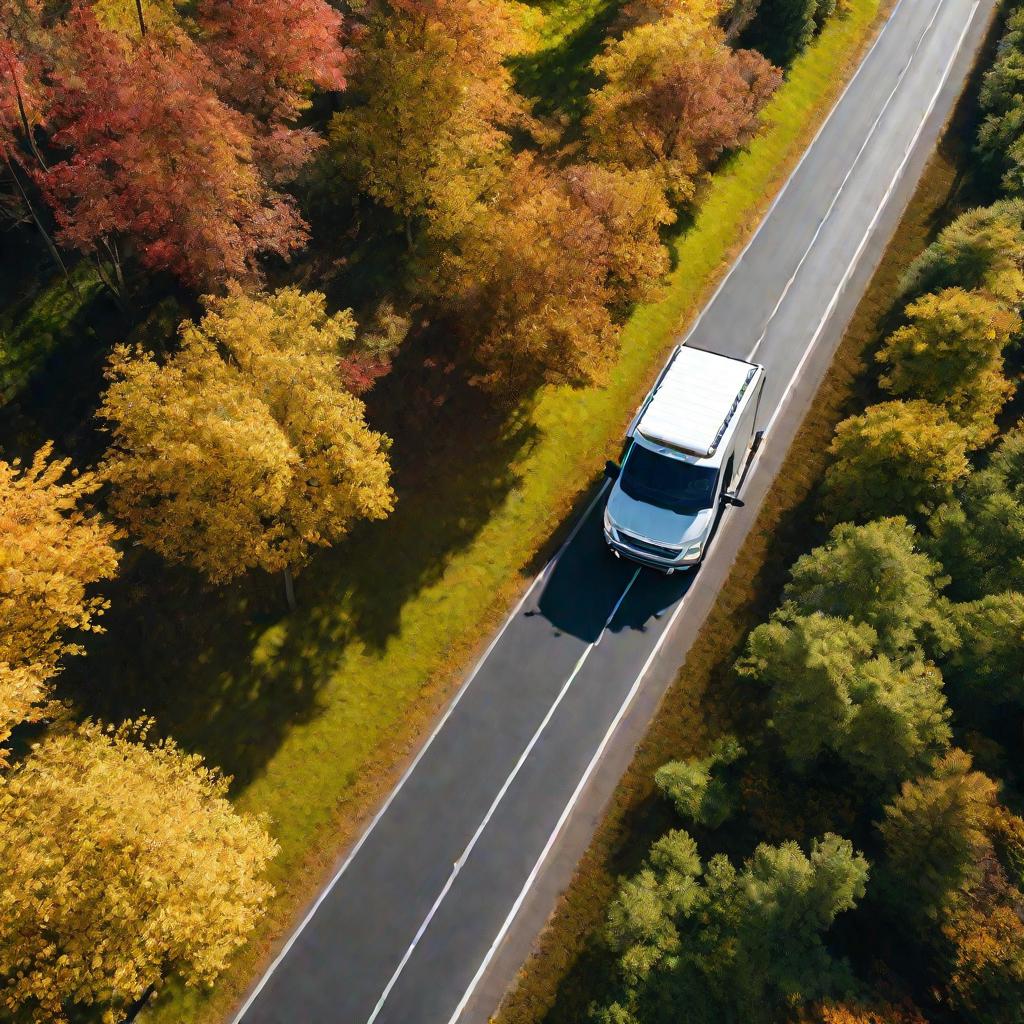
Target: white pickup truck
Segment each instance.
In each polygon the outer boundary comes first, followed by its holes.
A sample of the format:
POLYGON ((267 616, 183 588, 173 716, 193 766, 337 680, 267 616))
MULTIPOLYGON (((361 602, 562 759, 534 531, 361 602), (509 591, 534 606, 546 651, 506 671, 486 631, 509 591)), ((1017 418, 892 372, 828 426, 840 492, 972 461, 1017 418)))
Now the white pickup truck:
POLYGON ((613 481, 604 514, 604 536, 613 553, 669 573, 692 568, 702 562, 719 513, 726 505, 743 505, 737 494, 748 461, 762 440, 757 428, 759 404, 765 381, 763 366, 687 346, 678 346, 629 427, 622 464, 608 463, 606 473, 613 481))

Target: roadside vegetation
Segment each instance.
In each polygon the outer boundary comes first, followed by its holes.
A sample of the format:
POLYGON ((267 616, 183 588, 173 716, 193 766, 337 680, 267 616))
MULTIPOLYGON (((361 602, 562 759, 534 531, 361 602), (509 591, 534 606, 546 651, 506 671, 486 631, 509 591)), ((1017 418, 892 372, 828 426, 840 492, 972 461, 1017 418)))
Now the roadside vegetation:
POLYGON ((211 1019, 222 1011, 392 770, 411 738, 603 456, 667 347, 796 155, 870 33, 878 0, 853 0, 842 13, 807 3, 787 76, 744 41, 759 26, 757 3, 540 4, 398 2, 343 13, 323 1, 46 3, 0 0, 0 210, 11 228, 3 237, 0 508, 4 585, 0 626, 0 1004, 16 1018, 131 1019, 159 990, 158 1019, 211 1019), (673 115, 684 102, 708 115, 683 122, 673 115), (231 964, 215 1002, 204 994, 231 964))
POLYGON ((499 1021, 643 1023, 676 1020, 681 1005, 690 1021, 798 1021, 802 1024, 951 1021, 1011 1024, 1024 1019, 1024 952, 1021 791, 1020 575, 1019 458, 1024 445, 1018 397, 1023 213, 1011 172, 1023 94, 1007 90, 1006 77, 1021 59, 1024 12, 1012 3, 994 62, 962 106, 890 248, 740 560, 618 794, 609 817, 499 1021))

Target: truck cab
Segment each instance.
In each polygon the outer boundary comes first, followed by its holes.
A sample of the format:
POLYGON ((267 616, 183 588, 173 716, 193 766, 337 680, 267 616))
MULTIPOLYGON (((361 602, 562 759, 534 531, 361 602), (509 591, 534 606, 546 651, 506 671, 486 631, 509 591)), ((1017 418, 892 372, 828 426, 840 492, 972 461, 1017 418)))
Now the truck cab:
POLYGON ((613 480, 604 515, 604 536, 613 553, 669 573, 695 568, 702 561, 721 510, 729 504, 743 505, 737 494, 748 462, 760 438, 755 428, 766 374, 760 365, 686 346, 678 346, 629 427, 621 465, 609 463, 608 474, 613 480))

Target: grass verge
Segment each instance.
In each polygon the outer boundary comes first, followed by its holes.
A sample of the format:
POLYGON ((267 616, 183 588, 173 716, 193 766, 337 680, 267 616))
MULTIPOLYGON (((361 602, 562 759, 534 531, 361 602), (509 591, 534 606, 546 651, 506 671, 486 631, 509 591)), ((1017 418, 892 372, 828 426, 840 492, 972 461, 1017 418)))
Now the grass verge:
POLYGON ((813 519, 815 489, 829 460, 828 448, 836 423, 865 404, 873 378, 868 361, 890 327, 902 273, 944 224, 971 202, 961 175, 969 157, 968 132, 974 124, 973 98, 962 101, 905 214, 862 301, 725 585, 620 785, 570 885, 493 1024, 569 1024, 585 1019, 588 1007, 603 987, 611 964, 597 936, 619 876, 635 869, 661 830, 653 783, 654 771, 666 761, 703 754, 707 737, 728 728, 732 713, 726 705, 729 672, 746 634, 776 608, 789 564, 810 547, 808 538, 822 532, 813 519))
MULTIPOLYGON (((170 988, 146 1019, 159 1022, 216 1021, 228 1012, 346 843, 388 789, 480 641, 495 625, 604 459, 618 444, 624 422, 648 386, 674 340, 707 295, 784 180, 871 39, 884 0, 853 0, 847 16, 834 20, 796 65, 767 110, 765 132, 714 177, 694 223, 674 240, 675 267, 662 302, 639 309, 623 330, 621 359, 607 388, 578 391, 547 389, 514 416, 482 450, 461 448, 459 464, 446 462, 446 449, 431 454, 444 473, 422 473, 415 487, 404 487, 394 519, 357 530, 350 541, 322 557, 299 582, 301 610, 270 624, 247 608, 245 594, 203 597, 186 588, 179 608, 125 614, 136 621, 115 629, 116 598, 107 648, 90 653, 88 673, 117 669, 118 691, 109 697, 91 681, 95 708, 111 718, 148 709, 164 729, 236 775, 235 799, 241 808, 267 814, 283 850, 272 871, 278 893, 262 928, 212 994, 170 988)), ((142 592, 125 594, 126 605, 150 609, 143 583, 132 583, 142 592)))

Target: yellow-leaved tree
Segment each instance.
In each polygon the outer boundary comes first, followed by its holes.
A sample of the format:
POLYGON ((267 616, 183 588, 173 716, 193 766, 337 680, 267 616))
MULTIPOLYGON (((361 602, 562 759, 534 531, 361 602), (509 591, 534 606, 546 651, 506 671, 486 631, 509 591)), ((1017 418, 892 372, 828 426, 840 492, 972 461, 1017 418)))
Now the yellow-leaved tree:
POLYGON ((107 1024, 120 1021, 170 973, 193 985, 210 985, 254 927, 273 889, 261 876, 278 849, 259 818, 237 813, 225 797, 229 780, 169 741, 151 742, 146 734, 152 722, 143 720, 113 729, 87 723, 76 732, 47 738, 0 781, 0 1005, 14 1016, 48 1024, 65 1021, 70 1007, 84 1005, 102 1008, 107 1024))
POLYGON ((150 352, 119 347, 112 356, 101 416, 109 422, 113 440, 102 471, 113 486, 110 508, 142 542, 169 560, 191 564, 213 582, 225 582, 253 568, 285 573, 291 604, 291 573, 303 564, 312 545, 328 546, 345 535, 355 519, 384 519, 394 506, 387 453, 391 440, 367 427, 363 402, 344 388, 337 364, 356 333, 350 312, 327 314, 324 295, 291 287, 269 294, 247 294, 233 285, 224 298, 206 298, 207 312, 199 322, 182 324, 180 349, 161 364, 150 352))
POLYGON ((31 719, 47 695, 47 682, 58 670, 61 657, 82 653, 81 646, 68 638, 67 631, 100 631, 97 619, 108 606, 107 600, 88 591, 92 584, 114 577, 120 557, 112 545, 117 535, 115 528, 82 507, 82 502, 100 486, 94 474, 69 475, 70 459, 52 459, 52 443, 37 451, 30 464, 0 462, 0 731, 0 746, 19 722, 31 719))
POLYGON ((436 238, 448 238, 478 211, 482 196, 499 181, 509 148, 509 127, 527 122, 525 103, 513 88, 512 77, 505 62, 523 41, 517 6, 504 0, 391 0, 373 7, 353 82, 353 93, 361 99, 332 117, 330 134, 337 162, 361 190, 402 218, 411 247, 414 221, 422 220, 436 238))

